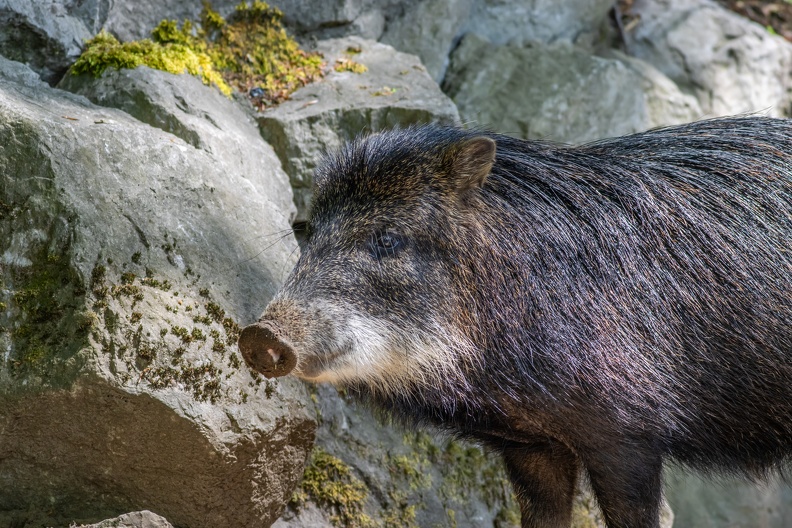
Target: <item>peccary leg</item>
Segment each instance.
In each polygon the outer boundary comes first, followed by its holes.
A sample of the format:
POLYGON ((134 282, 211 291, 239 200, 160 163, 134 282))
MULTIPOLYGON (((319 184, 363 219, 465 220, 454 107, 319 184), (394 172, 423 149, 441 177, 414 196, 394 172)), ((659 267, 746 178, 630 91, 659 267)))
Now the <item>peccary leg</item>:
POLYGON ((550 441, 546 443, 527 445, 514 444, 507 447, 500 446, 507 470, 520 506, 522 519, 522 528, 569 528, 571 523, 572 505, 576 487, 579 465, 577 458, 569 449, 559 443, 550 441))
POLYGON ((655 454, 640 452, 633 450, 624 449, 617 451, 599 451, 591 458, 582 455, 583 463, 588 471, 591 485, 607 524, 608 528, 659 528, 659 510, 662 498, 662 458, 655 454))

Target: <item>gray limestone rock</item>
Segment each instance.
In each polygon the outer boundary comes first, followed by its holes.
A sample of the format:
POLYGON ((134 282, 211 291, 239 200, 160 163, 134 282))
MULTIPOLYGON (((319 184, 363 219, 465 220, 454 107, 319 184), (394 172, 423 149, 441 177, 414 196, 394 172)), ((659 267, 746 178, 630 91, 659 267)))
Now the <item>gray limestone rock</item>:
MULTIPOLYGON (((636 58, 628 56, 616 50, 612 50, 603 56, 606 58, 613 59, 620 62, 630 70, 636 74, 639 79, 639 85, 634 87, 643 91, 647 123, 645 128, 685 123, 703 118, 704 113, 698 102, 693 96, 682 93, 676 84, 661 72, 648 63, 636 58)), ((623 86, 622 89, 629 89, 629 86, 623 86)))
POLYGON ((273 146, 291 180, 298 212, 297 221, 305 220, 311 196, 312 172, 323 152, 337 148, 343 143, 359 134, 390 127, 429 122, 458 123, 456 107, 441 91, 415 56, 398 52, 389 46, 356 37, 320 41, 318 48, 331 68, 335 65, 337 60, 352 60, 368 67, 368 72, 360 73, 330 71, 325 79, 297 90, 288 101, 259 115, 258 120, 263 137, 273 146))
MULTIPOLYGON (((192 20, 198 20, 202 7, 202 2, 193 0, 115 0, 110 2, 102 24, 103 28, 117 36, 122 41, 128 41, 149 38, 152 30, 161 21, 166 19, 180 22, 187 19, 192 20)), ((235 7, 242 0, 211 0, 211 7, 225 17, 232 13, 235 7)))
POLYGON ((719 480, 705 480, 695 475, 674 468, 666 478, 667 497, 674 510, 678 527, 715 528, 787 528, 792 525, 792 487, 787 483, 782 483, 779 478, 766 483, 753 483, 742 480, 723 479, 719 480))
POLYGON ((457 105, 463 120, 507 134, 529 139, 542 139, 570 143, 579 143, 692 120, 700 116, 701 112, 694 98, 681 94, 669 80, 648 65, 635 61, 596 57, 566 43, 520 46, 497 46, 474 35, 466 36, 453 55, 451 65, 444 81, 444 88, 457 105))
POLYGON ((155 511, 179 527, 266 526, 278 517, 299 479, 313 439, 315 424, 302 385, 291 378, 267 383, 244 367, 235 346, 238 324, 254 321, 294 263, 296 248, 285 212, 269 198, 274 168, 247 175, 229 172, 220 152, 211 153, 116 109, 97 107, 82 97, 35 82, 24 66, 0 58, 0 402, 0 524, 66 526, 69 522, 88 523, 144 508, 155 511))
POLYGON ((751 112, 761 112, 776 116, 790 115, 792 100, 792 44, 777 36, 772 35, 763 27, 727 10, 711 0, 690 0, 682 3, 669 0, 637 0, 632 7, 632 14, 641 18, 627 37, 630 54, 651 64, 673 80, 685 92, 696 96, 707 117, 711 117, 751 112))
POLYGON ((530 42, 538 42, 549 43, 559 41, 574 42, 582 46, 589 46, 598 40, 603 26, 608 23, 607 16, 613 5, 612 0, 532 0, 521 2, 506 0, 477 0, 465 31, 475 33, 497 44, 510 43, 520 45, 530 42))
POLYGON ((378 4, 383 4, 387 2, 371 0, 342 0, 330 2, 318 2, 311 0, 287 0, 282 2, 273 4, 284 12, 284 23, 294 31, 301 34, 309 33, 319 38, 338 37, 352 33, 368 38, 378 38, 382 32, 384 24, 384 16, 378 4))
MULTIPOLYGON (((318 38, 337 37, 350 34, 354 34, 367 38, 377 39, 382 33, 385 21, 385 13, 391 6, 403 3, 396 0, 344 0, 331 2, 308 0, 283 0, 267 2, 284 13, 284 24, 292 31, 301 35, 311 35, 318 38)), ((134 40, 148 37, 151 31, 162 19, 171 19, 180 21, 186 19, 197 20, 202 8, 202 2, 191 0, 118 0, 111 2, 103 26, 123 40, 134 40)), ((212 8, 220 13, 223 17, 230 15, 241 0, 211 0, 212 8)))
POLYGON ((132 70, 107 70, 99 80, 87 75, 65 77, 59 87, 84 96, 96 104, 121 109, 138 120, 175 135, 191 145, 212 155, 226 173, 233 174, 252 181, 262 181, 261 176, 265 176, 267 198, 292 219, 296 213, 289 181, 272 147, 262 140, 254 119, 243 111, 242 107, 216 89, 203 86, 200 80, 190 75, 175 75, 143 66, 132 70))
POLYGON ((448 65, 450 52, 464 34, 474 33, 485 39, 498 44, 510 43, 520 45, 530 42, 540 42, 547 43, 559 41, 573 42, 581 46, 590 48, 604 39, 608 22, 608 13, 614 3, 609 0, 575 0, 560 2, 552 0, 532 0, 528 2, 516 2, 500 0, 425 0, 403 10, 398 16, 392 16, 388 21, 382 41, 401 51, 418 55, 434 79, 441 83, 448 65))
POLYGON ((74 528, 174 528, 165 518, 147 510, 142 511, 124 514, 112 519, 108 519, 95 524, 74 526, 74 528))

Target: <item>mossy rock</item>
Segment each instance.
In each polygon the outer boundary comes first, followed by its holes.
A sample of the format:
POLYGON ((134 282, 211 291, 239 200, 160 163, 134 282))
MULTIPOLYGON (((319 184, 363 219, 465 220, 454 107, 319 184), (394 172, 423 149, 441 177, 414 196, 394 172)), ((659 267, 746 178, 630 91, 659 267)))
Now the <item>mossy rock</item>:
POLYGON ((275 233, 289 233, 288 215, 268 197, 276 164, 258 166, 255 173, 227 170, 223 151, 210 153, 141 122, 122 111, 94 106, 83 98, 35 81, 27 67, 0 58, 0 351, 0 429, 3 433, 0 473, 0 525, 62 526, 100 521, 146 504, 178 526, 256 526, 274 523, 297 485, 312 443, 315 425, 302 386, 290 379, 268 384, 245 368, 236 349, 237 322, 255 319, 293 264, 297 244, 291 236, 262 252, 262 242, 275 233), (243 214, 238 211, 256 211, 256 223, 243 214))
POLYGON ((288 36, 281 23, 282 13, 264 2, 255 0, 250 4, 242 1, 227 20, 211 9, 209 2, 205 3, 199 22, 185 21, 180 25, 175 20, 163 20, 152 31, 152 38, 122 43, 104 30, 87 42, 84 51, 71 68, 70 75, 90 74, 98 78, 107 68, 132 69, 143 66, 178 74, 187 73, 199 77, 206 84, 215 86, 226 95, 230 95, 233 88, 250 95, 253 103, 260 108, 283 101, 296 89, 323 76, 323 64, 321 55, 302 51, 294 39, 288 36))

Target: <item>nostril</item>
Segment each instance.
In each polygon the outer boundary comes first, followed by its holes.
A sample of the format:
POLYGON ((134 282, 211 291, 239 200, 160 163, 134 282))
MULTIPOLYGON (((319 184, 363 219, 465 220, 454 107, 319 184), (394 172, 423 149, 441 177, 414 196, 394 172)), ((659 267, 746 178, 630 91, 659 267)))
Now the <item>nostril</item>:
POLYGON ((268 378, 284 376, 290 372, 297 364, 297 356, 293 348, 286 339, 277 335, 278 333, 270 321, 260 321, 243 329, 238 342, 240 351, 248 366, 268 378))
POLYGON ((271 348, 267 350, 270 355, 271 356, 274 363, 278 362, 281 356, 280 352, 278 350, 271 348))

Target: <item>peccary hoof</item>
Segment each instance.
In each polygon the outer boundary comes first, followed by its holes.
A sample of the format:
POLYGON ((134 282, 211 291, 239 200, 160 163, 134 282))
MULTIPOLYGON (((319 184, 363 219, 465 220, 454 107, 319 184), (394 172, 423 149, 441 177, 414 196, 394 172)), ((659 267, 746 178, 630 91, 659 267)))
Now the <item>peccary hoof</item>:
POLYGON ((297 356, 292 347, 284 340, 276 336, 276 331, 265 322, 260 321, 242 329, 238 344, 241 353, 248 366, 268 378, 285 376, 293 370, 297 362, 297 356))

